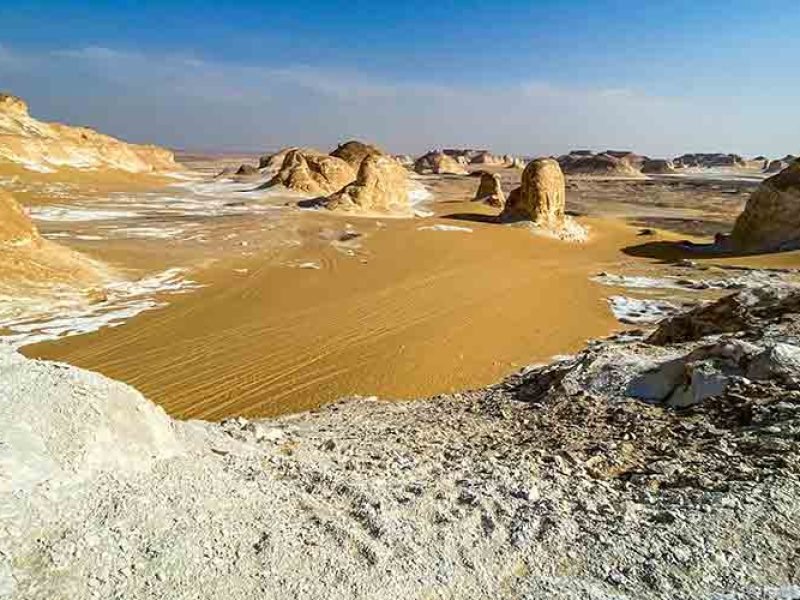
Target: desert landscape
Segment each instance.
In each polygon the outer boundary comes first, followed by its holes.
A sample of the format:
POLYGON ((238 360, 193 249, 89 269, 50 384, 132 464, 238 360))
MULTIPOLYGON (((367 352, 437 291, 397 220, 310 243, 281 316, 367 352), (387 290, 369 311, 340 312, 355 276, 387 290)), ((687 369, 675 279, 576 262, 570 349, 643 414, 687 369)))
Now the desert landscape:
MULTIPOLYGON (((289 96, 298 112, 263 114, 276 129, 305 120, 328 144, 278 134, 249 150, 161 142, 192 137, 144 106, 162 92, 149 89, 141 107, 124 103, 140 70, 137 54, 92 47, 49 54, 50 61, 92 60, 126 85, 117 105, 99 103, 90 110, 103 125, 127 110, 143 131, 156 122, 154 142, 138 143, 59 117, 59 99, 29 101, 12 89, 0 93, 0 599, 282 598, 781 599, 800 598, 800 163, 798 147, 757 155, 707 151, 688 142, 667 155, 596 145, 569 148, 549 132, 569 119, 541 117, 542 133, 517 128, 525 143, 452 143, 482 136, 442 135, 437 145, 400 143, 401 136, 369 120, 371 103, 392 112, 390 85, 323 76, 299 67, 264 71, 276 85, 303 85, 326 97, 341 121, 307 112, 310 95, 289 96), (363 120, 353 127, 348 101, 363 120)), ((160 84, 190 110, 200 96, 191 78, 210 64, 192 56, 170 55, 144 70, 166 74, 160 84)), ((227 78, 242 75, 231 65, 203 77, 219 85, 227 116, 257 126, 243 99, 259 91, 227 78)), ((578 106, 580 93, 530 83, 519 96, 566 108, 578 106)), ((411 110, 414 135, 423 140, 438 132, 434 106, 411 110)), ((416 95, 447 99, 456 112, 453 88, 396 85, 411 105, 416 95)), ((630 101, 628 92, 613 89, 590 95, 593 104, 630 101)), ((512 106, 493 115, 499 132, 517 117, 512 106)), ((0 75, 18 57, 0 43, 0 75)), ((210 114, 202 126, 221 137, 210 114)), ((264 74, 250 65, 246 81, 264 74)))

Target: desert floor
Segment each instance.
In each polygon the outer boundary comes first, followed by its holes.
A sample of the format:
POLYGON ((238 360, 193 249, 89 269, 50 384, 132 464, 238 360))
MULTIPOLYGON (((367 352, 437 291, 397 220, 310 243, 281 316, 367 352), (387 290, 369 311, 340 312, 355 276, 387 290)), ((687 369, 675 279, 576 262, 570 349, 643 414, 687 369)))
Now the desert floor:
MULTIPOLYGON (((800 265, 798 253, 748 257, 711 257, 688 253, 675 242, 728 230, 757 181, 732 177, 672 177, 631 181, 569 180, 568 208, 592 233, 587 244, 571 244, 536 235, 527 229, 490 222, 496 210, 470 201, 479 180, 463 176, 426 176, 418 179, 433 195, 425 207, 432 215, 408 220, 344 217, 296 208, 297 197, 284 193, 253 193, 251 183, 222 184, 208 178, 225 161, 191 156, 191 165, 198 174, 187 180, 144 179, 0 171, 0 184, 29 207, 43 235, 110 265, 149 293, 138 311, 127 306, 103 328, 69 331, 69 326, 37 329, 35 323, 26 323, 25 355, 69 362, 132 384, 175 416, 217 419, 235 415, 263 416, 308 409, 343 396, 372 394, 390 398, 420 397, 484 386, 522 367, 579 349, 586 340, 632 326, 619 321, 608 298, 628 298, 676 305, 720 292, 615 284, 613 277, 679 278, 682 272, 675 259, 688 258, 711 267, 704 274, 739 267, 793 268, 800 265)), ((520 170, 500 169, 506 192, 518 183, 520 170)))

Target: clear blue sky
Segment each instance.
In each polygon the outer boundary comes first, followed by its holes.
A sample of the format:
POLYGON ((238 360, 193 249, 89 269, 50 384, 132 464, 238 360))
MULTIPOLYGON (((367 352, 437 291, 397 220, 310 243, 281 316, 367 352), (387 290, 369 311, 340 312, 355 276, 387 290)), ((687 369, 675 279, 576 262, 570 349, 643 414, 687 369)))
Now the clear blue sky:
POLYGON ((628 146, 657 155, 689 150, 717 150, 778 154, 800 149, 800 5, 792 2, 484 2, 239 2, 223 7, 210 2, 30 2, 0 7, 0 86, 27 98, 34 113, 50 119, 78 120, 129 138, 189 147, 258 149, 296 143, 328 145, 351 134, 369 138, 399 151, 419 151, 431 145, 473 144, 526 153, 558 152, 573 146, 628 146))

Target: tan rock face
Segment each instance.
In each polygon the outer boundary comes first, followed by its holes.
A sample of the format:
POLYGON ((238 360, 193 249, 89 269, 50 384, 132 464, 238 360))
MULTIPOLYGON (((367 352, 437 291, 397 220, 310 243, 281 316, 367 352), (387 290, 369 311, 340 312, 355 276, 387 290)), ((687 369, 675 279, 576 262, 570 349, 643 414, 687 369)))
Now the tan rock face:
POLYGON ((291 190, 305 194, 316 196, 326 196, 340 189, 356 179, 356 173, 348 163, 341 159, 326 155, 308 154, 298 149, 291 149, 285 156, 279 172, 269 181, 261 186, 260 190, 278 185, 282 185, 291 190))
POLYGON ((734 248, 741 250, 754 250, 773 251, 800 247, 800 158, 781 172, 765 180, 748 200, 744 210, 735 223, 730 239, 734 248))
POLYGON ((414 164, 414 170, 420 174, 456 174, 463 175, 468 173, 463 166, 454 158, 442 152, 433 151, 417 159, 414 164))
POLYGON ((505 204, 505 195, 502 188, 500 175, 484 172, 481 175, 479 186, 474 199, 476 201, 481 201, 494 207, 503 208, 505 204))
POLYGON ((327 209, 347 212, 380 213, 389 213, 406 216, 411 214, 408 190, 409 186, 407 170, 396 161, 388 156, 368 155, 361 163, 356 180, 332 195, 326 200, 325 205, 327 209))
POLYGON ((470 161, 471 164, 479 164, 486 165, 501 166, 505 164, 505 160, 504 157, 494 155, 489 152, 485 151, 479 153, 473 157, 470 161))
POLYGON ((340 145, 329 155, 342 159, 347 162, 353 169, 358 170, 363 160, 368 156, 382 156, 386 155, 383 151, 375 146, 355 140, 352 140, 340 145))
POLYGON ((64 167, 83 169, 115 169, 135 173, 163 172, 179 170, 172 152, 160 147, 148 145, 130 144, 87 128, 38 121, 29 115, 26 104, 18 98, 6 94, 0 96, 0 160, 15 163, 37 171, 51 171, 64 167))
POLYGON ((30 243, 40 238, 37 230, 30 218, 22 207, 10 194, 0 191, 0 244, 23 244, 30 243))

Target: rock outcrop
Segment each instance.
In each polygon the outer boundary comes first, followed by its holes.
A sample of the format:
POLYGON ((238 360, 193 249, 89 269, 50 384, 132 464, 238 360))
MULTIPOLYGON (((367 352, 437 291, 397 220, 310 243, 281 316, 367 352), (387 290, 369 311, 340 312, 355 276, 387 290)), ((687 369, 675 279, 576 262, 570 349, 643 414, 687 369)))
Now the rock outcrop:
POLYGON ((530 221, 541 231, 563 239, 578 241, 585 239, 586 235, 585 230, 565 215, 566 191, 565 178, 557 161, 550 158, 538 158, 528 163, 521 177, 521 186, 510 193, 499 219, 506 222, 521 221, 530 221))
POLYGON ((307 153, 299 149, 291 149, 285 155, 280 169, 274 177, 258 188, 265 189, 281 185, 293 191, 312 196, 328 196, 356 179, 356 171, 345 161, 334 156, 307 153))
POLYGON ((412 216, 412 211, 409 199, 409 183, 407 170, 391 157, 380 155, 367 155, 362 161, 355 181, 333 194, 324 201, 324 206, 330 210, 368 214, 378 213, 399 216, 412 216))
POLYGON ((503 156, 495 155, 488 151, 482 151, 473 156, 469 161, 470 164, 492 166, 503 166, 507 163, 503 156))
POLYGON ((675 158, 673 162, 676 168, 708 168, 731 167, 746 167, 746 162, 742 156, 734 154, 716 153, 687 153, 675 158))
POLYGON ((8 193, 0 190, 0 245, 10 244, 13 245, 25 245, 40 239, 37 229, 30 218, 20 204, 8 193))
POLYGON ((765 180, 749 198, 743 212, 737 219, 728 241, 735 250, 756 251, 773 251, 800 248, 800 158, 781 172, 765 180))
POLYGON ((368 144, 355 140, 351 140, 340 145, 330 153, 331 156, 342 159, 346 162, 357 172, 363 160, 368 156, 385 156, 384 152, 376 146, 368 144))
POLYGON ((675 173, 675 167, 671 160, 663 159, 649 159, 642 162, 641 172, 645 174, 670 174, 675 173))
POLYGON ((558 162, 564 173, 573 176, 580 176, 610 178, 641 178, 642 174, 637 163, 632 162, 628 156, 617 157, 607 154, 588 155, 581 153, 572 153, 558 158, 558 162))
POLYGON ((60 168, 89 169, 111 169, 134 173, 154 173, 175 171, 180 168, 174 161, 173 153, 163 148, 150 145, 130 144, 84 127, 74 127, 56 123, 41 122, 30 116, 25 102, 14 96, 0 93, 0 161, 10 162, 34 171, 51 172, 60 168))
POLYGON ((432 151, 417 159, 414 164, 414 170, 420 174, 454 174, 461 175, 468 174, 465 168, 454 158, 444 152, 432 151))
POLYGON ((790 166, 798 158, 792 155, 788 155, 780 159, 769 161, 765 168, 765 172, 770 173, 778 173, 783 170, 790 166))
POLYGON ((503 208, 505 204, 505 195, 502 188, 501 177, 497 174, 484 171, 480 173, 480 182, 475 196, 473 201, 479 201, 498 208, 503 208))
POLYGON ((281 168, 287 155, 293 151, 300 151, 307 156, 315 155, 317 156, 325 154, 313 148, 292 146, 281 149, 274 153, 266 155, 260 157, 258 167, 261 172, 270 175, 275 175, 281 168))

